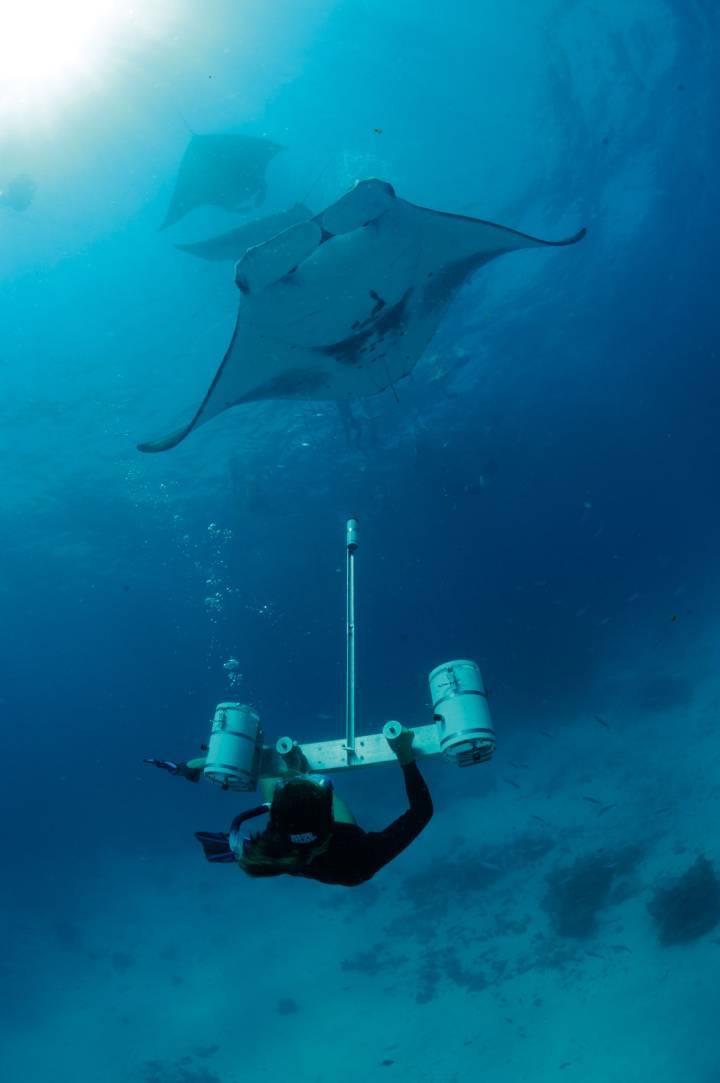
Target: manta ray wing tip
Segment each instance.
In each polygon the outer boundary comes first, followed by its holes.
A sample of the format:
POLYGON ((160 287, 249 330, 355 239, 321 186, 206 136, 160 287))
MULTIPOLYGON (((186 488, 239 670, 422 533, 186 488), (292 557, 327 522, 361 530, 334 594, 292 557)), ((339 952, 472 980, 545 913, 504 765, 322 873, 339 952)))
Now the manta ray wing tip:
POLYGON ((145 453, 154 453, 168 450, 178 445, 188 434, 193 426, 192 423, 182 427, 155 441, 146 441, 136 445, 138 451, 145 453))

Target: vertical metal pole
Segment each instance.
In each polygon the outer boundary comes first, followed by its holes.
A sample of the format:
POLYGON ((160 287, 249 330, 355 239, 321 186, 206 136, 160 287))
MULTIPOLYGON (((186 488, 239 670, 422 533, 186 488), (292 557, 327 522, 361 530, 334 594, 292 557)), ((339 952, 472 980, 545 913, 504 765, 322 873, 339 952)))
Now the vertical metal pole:
POLYGON ((358 521, 354 518, 349 518, 346 525, 346 741, 345 741, 348 758, 352 758, 355 748, 356 696, 355 667, 355 555, 358 545, 358 521))

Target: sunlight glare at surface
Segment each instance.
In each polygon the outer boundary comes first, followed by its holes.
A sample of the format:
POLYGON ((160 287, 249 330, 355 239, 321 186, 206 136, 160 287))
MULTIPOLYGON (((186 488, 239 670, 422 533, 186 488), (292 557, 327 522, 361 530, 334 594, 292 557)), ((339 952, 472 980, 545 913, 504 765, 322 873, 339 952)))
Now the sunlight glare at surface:
POLYGON ((58 91, 64 95, 83 86, 88 79, 103 80, 115 64, 120 47, 132 46, 152 28, 147 24, 157 18, 160 5, 152 4, 137 11, 133 5, 117 0, 33 0, 0 0, 0 104, 22 106, 47 103, 58 91), (154 14, 148 19, 149 10, 154 14))

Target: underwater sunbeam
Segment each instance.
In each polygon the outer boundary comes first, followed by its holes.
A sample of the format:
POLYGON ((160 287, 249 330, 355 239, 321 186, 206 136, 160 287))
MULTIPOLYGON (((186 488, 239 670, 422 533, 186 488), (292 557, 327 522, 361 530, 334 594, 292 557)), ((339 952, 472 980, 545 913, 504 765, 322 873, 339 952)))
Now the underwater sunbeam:
POLYGON ((157 30, 156 24, 165 4, 154 4, 148 9, 117 0, 23 0, 19 3, 3 5, 2 25, 0 31, 0 105, 23 108, 34 105, 45 108, 70 94, 79 92, 91 81, 96 85, 114 73, 117 63, 128 50, 132 51, 151 33, 157 30))

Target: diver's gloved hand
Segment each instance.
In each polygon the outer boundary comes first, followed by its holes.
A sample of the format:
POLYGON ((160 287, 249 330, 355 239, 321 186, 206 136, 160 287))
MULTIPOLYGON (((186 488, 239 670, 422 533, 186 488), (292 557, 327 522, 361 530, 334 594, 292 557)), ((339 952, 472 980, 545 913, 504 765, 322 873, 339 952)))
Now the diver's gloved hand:
POLYGON ((397 757, 401 765, 405 765, 414 761, 415 757, 412 748, 414 737, 414 730, 403 728, 399 735, 393 738, 386 738, 389 745, 397 757))
POLYGON ((143 762, 150 765, 153 765, 161 769, 169 771, 171 774, 176 775, 180 773, 180 765, 172 761, 159 759, 152 757, 144 758, 143 762))

